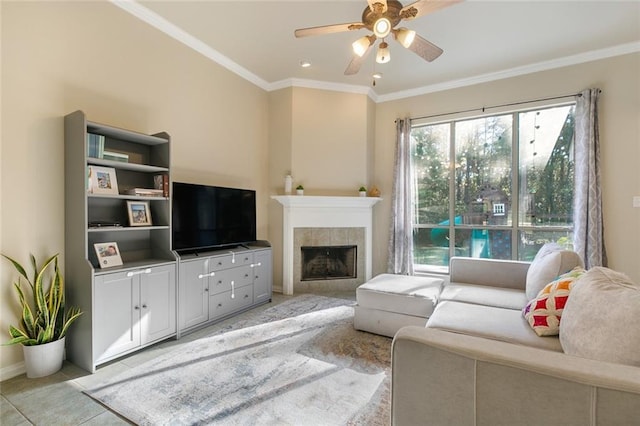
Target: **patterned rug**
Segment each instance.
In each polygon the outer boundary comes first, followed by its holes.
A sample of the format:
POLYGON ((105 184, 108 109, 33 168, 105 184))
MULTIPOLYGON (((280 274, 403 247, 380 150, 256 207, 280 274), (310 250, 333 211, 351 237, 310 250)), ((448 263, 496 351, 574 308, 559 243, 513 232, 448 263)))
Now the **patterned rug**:
POLYGON ((169 352, 110 379, 85 392, 90 396, 134 423, 145 425, 169 424, 174 425, 385 425, 389 424, 390 392, 390 353, 391 339, 353 330, 353 301, 313 295, 302 295, 273 306, 204 337, 175 347, 169 352))

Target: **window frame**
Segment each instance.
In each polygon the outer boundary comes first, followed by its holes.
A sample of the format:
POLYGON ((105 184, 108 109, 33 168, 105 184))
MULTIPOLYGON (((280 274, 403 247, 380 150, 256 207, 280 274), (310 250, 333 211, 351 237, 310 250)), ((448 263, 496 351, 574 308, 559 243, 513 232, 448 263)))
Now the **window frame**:
MULTIPOLYGON (((449 119, 443 119, 443 115, 439 115, 433 119, 424 118, 411 121, 411 133, 416 128, 447 124, 449 125, 449 166, 448 179, 449 183, 448 212, 449 225, 427 224, 416 224, 416 216, 412 213, 412 230, 414 234, 417 229, 446 229, 449 233, 451 240, 455 241, 457 231, 469 231, 473 230, 494 231, 504 230, 511 232, 511 260, 519 260, 519 237, 522 232, 546 231, 553 232, 573 232, 574 224, 568 225, 547 225, 541 226, 521 224, 520 217, 520 149, 520 114, 530 112, 569 106, 576 106, 575 101, 557 103, 539 103, 525 108, 500 111, 478 115, 456 114, 451 114, 449 119), (512 120, 511 136, 512 140, 511 153, 511 201, 510 205, 511 225, 475 225, 455 224, 455 198, 455 169, 454 165, 456 157, 456 123, 460 122, 509 115, 512 120)), ((414 271, 421 273, 449 274, 449 266, 419 264, 414 262, 414 271)), ((455 256, 455 244, 450 242, 448 249, 449 258, 455 256)), ((411 192, 417 193, 415 186, 411 192)), ((413 138, 410 137, 411 143, 413 149, 413 138)), ((412 159, 411 169, 413 169, 413 157, 412 159)))

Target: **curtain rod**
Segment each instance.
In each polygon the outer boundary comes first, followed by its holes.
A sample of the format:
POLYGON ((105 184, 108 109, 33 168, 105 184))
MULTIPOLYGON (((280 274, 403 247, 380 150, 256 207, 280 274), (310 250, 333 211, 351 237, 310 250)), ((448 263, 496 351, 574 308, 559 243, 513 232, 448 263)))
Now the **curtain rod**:
MULTIPOLYGON (((431 115, 418 117, 412 117, 411 120, 415 120, 431 118, 470 112, 479 111, 484 112, 488 109, 498 108, 502 107, 519 105, 536 102, 544 101, 555 100, 573 97, 581 97, 583 93, 577 93, 575 94, 571 94, 559 96, 544 98, 536 99, 532 100, 509 103, 499 105, 495 105, 452 112, 431 115)), ((599 89, 599 94, 601 91, 599 89)))

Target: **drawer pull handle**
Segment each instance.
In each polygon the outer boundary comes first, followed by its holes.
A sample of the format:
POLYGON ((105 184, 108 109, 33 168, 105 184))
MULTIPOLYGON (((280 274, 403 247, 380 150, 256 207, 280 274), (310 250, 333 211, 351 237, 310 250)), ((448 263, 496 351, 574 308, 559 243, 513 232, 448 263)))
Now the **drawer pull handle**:
POLYGON ((151 273, 151 268, 146 268, 146 269, 135 271, 131 271, 127 273, 127 277, 131 277, 135 275, 142 274, 147 274, 151 273))
POLYGON ((216 306, 220 308, 221 306, 222 308, 222 304, 220 303, 216 306))
POLYGON ((252 267, 256 267, 261 266, 261 262, 257 262, 259 263, 251 264, 250 267, 254 268, 252 267))
POLYGON ((136 310, 139 310, 140 308, 140 307, 136 305, 135 307, 134 305, 134 309, 136 310))
POLYGON ((204 274, 199 274, 198 277, 200 279, 211 277, 215 276, 215 272, 210 272, 212 273, 204 274))
POLYGON ((235 297, 235 283, 232 279, 231 284, 231 299, 234 299, 235 297))
POLYGON ((146 306, 148 305, 144 304, 143 303, 142 308, 146 309, 148 307, 146 306))
POLYGON ((250 297, 249 296, 248 294, 247 294, 246 293, 244 297, 245 299, 250 297))

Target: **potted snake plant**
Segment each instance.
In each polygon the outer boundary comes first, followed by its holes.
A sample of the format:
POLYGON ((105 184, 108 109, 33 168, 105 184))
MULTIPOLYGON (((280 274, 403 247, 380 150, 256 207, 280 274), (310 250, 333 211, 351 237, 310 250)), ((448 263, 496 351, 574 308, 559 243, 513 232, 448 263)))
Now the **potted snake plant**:
POLYGON ((22 344, 27 377, 32 378, 53 374, 61 368, 63 360, 65 336, 69 327, 82 313, 79 308, 65 308, 65 301, 64 282, 58 266, 58 253, 50 257, 38 268, 34 255, 30 254, 30 259, 33 270, 33 278, 29 277, 24 267, 17 261, 3 254, 2 256, 11 262, 19 275, 18 279, 13 284, 16 290, 20 308, 22 314, 20 327, 9 325, 10 340, 5 345, 22 344), (23 290, 23 280, 27 283, 27 287, 23 290))

